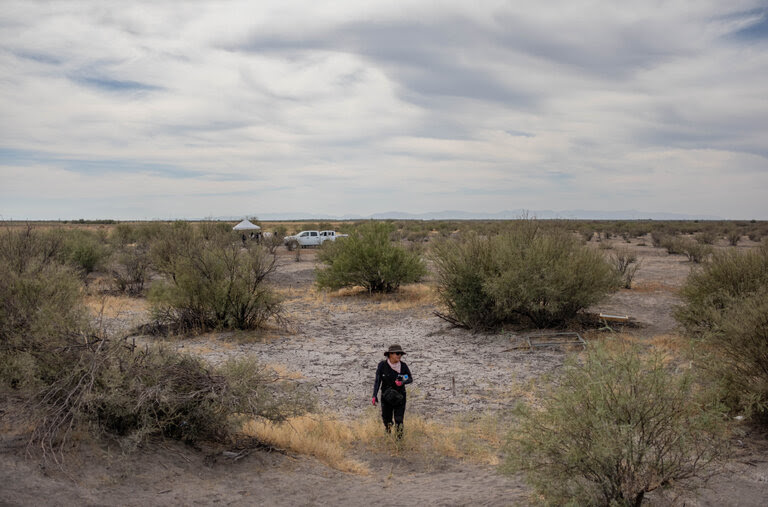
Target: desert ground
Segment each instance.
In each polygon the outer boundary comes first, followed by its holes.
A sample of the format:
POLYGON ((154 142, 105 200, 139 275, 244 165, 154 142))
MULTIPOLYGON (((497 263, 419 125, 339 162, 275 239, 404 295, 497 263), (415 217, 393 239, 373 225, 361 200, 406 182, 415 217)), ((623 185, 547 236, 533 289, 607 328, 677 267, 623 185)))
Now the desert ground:
MULTIPOLYGON (((251 354, 295 379, 311 384, 319 399, 318 418, 340 425, 364 422, 375 426, 377 414, 370 402, 375 368, 389 344, 398 343, 408 352, 404 357, 415 379, 409 390, 404 443, 382 440, 375 445, 349 445, 345 458, 360 465, 356 468, 337 466, 320 456, 272 446, 191 447, 172 441, 155 441, 129 454, 116 447, 83 441, 68 452, 62 466, 26 454, 24 427, 14 420, 10 402, 4 415, 0 459, 0 505, 362 505, 379 502, 407 505, 526 505, 532 502, 531 491, 521 476, 505 476, 496 469, 503 456, 498 452, 425 450, 419 441, 438 425, 471 432, 489 420, 502 429, 511 409, 555 375, 570 351, 558 348, 530 350, 520 347, 526 333, 509 331, 492 334, 475 333, 453 327, 433 314, 438 305, 430 282, 404 287, 400 294, 373 297, 350 290, 324 294, 313 287, 316 252, 306 249, 297 263, 292 253, 280 249, 271 283, 284 298, 290 321, 288 328, 257 332, 210 333, 193 337, 160 338, 142 335, 135 330, 150 319, 145 300, 110 296, 92 300, 95 318, 113 336, 128 336, 139 345, 155 340, 218 364, 234 356, 251 354)), ((619 239, 612 242, 635 250, 642 263, 631 288, 617 292, 591 311, 630 316, 633 325, 614 330, 627 337, 679 352, 685 341, 677 335, 673 315, 678 290, 695 264, 635 238, 630 245, 619 239)), ((743 425, 733 437, 733 456, 718 476, 694 496, 674 499, 653 493, 646 498, 647 505, 724 505, 763 506, 768 498, 768 438, 754 427, 743 425)), ((586 340, 599 340, 614 335, 610 330, 581 331, 586 340)), ((750 248, 746 240, 738 248, 750 248)))

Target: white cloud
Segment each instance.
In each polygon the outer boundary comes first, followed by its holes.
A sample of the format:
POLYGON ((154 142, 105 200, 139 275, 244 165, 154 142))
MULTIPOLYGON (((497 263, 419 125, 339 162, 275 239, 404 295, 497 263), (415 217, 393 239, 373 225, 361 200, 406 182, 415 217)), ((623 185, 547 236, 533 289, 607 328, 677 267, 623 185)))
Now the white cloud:
POLYGON ((619 5, 609 1, 540 3, 394 2, 214 2, 4 2, 0 35, 0 212, 6 217, 40 212, 59 217, 63 207, 76 205, 80 216, 108 217, 117 209, 146 216, 199 216, 299 210, 315 213, 368 213, 396 209, 413 212, 446 209, 494 211, 504 209, 636 209, 767 219, 768 107, 763 88, 768 76, 768 38, 743 40, 731 34, 760 20, 760 2, 668 2, 663 5, 619 5))

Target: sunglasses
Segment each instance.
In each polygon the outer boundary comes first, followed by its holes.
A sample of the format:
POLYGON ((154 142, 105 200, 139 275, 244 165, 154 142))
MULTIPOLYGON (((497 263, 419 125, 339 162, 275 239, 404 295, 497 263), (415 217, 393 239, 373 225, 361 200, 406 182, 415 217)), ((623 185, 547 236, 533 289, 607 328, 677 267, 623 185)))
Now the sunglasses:
POLYGON ((402 356, 403 354, 403 352, 395 352, 391 353, 394 354, 398 356, 402 356))

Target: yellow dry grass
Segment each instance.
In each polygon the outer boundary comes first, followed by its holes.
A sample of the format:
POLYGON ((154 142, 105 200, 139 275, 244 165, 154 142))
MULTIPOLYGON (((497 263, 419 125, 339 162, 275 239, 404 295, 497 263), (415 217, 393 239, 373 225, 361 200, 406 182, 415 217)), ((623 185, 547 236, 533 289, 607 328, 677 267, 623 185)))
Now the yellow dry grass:
POLYGON ((682 354, 689 346, 689 340, 678 334, 669 333, 667 334, 662 334, 654 336, 647 342, 655 348, 666 353, 677 356, 682 354))
POLYGON ((369 473, 368 467, 363 463, 347 456, 346 445, 354 438, 348 427, 331 419, 325 419, 318 416, 300 416, 281 423, 275 423, 263 420, 251 420, 244 425, 243 432, 273 446, 306 455, 313 456, 327 465, 341 471, 364 475, 369 473))
POLYGON ((636 293, 663 292, 678 293, 680 289, 679 287, 655 281, 639 282, 632 282, 632 288, 627 290, 636 293))
POLYGON ((685 358, 686 350, 689 346, 688 340, 684 337, 680 335, 672 333, 667 333, 654 336, 650 338, 639 337, 626 333, 618 333, 608 334, 595 332, 589 334, 588 341, 599 340, 603 341, 609 350, 616 352, 620 352, 627 344, 634 344, 639 346, 646 352, 660 352, 663 356, 663 361, 665 365, 676 365, 680 366, 687 361, 685 358))
POLYGON ((98 295, 87 295, 85 298, 86 307, 96 315, 101 315, 106 318, 116 318, 123 315, 128 312, 134 313, 147 311, 148 305, 146 300, 137 298, 133 298, 126 296, 98 295))
POLYGON ((340 471, 364 475, 370 473, 368 465, 349 456, 352 452, 362 450, 378 454, 397 455, 406 452, 411 456, 418 455, 427 462, 446 457, 477 463, 495 465, 499 463, 498 450, 502 447, 503 429, 498 415, 469 416, 457 417, 447 425, 415 415, 406 418, 404 438, 397 441, 392 434, 385 433, 377 409, 370 408, 362 418, 352 421, 343 421, 334 417, 317 414, 293 418, 283 423, 274 423, 258 420, 249 421, 243 428, 243 432, 269 444, 301 454, 309 455, 340 471))

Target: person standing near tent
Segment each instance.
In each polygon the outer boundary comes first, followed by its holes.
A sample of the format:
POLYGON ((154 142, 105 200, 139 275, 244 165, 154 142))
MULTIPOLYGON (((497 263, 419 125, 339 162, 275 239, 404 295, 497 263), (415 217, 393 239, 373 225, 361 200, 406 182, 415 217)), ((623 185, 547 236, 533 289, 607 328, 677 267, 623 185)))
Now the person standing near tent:
POLYGON ((382 419, 387 433, 391 432, 393 417, 396 427, 396 435, 398 439, 402 438, 404 418, 406 403, 406 392, 405 385, 413 382, 413 378, 407 364, 402 361, 401 357, 406 354, 400 345, 394 345, 390 346, 384 354, 388 359, 380 361, 377 367, 374 385, 372 404, 377 406, 379 389, 381 389, 381 403, 382 419))

